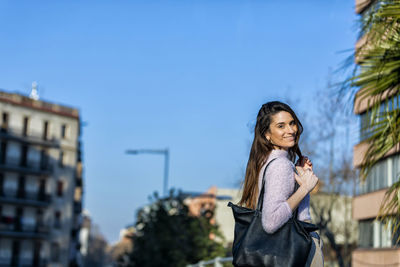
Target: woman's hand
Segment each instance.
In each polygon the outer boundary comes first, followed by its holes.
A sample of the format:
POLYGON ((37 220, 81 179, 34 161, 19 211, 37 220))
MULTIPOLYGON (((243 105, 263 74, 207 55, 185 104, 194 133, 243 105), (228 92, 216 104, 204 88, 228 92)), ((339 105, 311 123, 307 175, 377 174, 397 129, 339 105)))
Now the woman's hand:
POLYGON ((304 188, 308 193, 312 191, 317 184, 319 179, 318 178, 309 168, 305 168, 298 166, 296 166, 297 173, 295 173, 295 178, 300 187, 304 188))
POLYGON ((302 156, 302 157, 298 159, 295 165, 298 166, 300 166, 304 168, 310 169, 312 172, 313 166, 311 160, 306 156, 302 156))

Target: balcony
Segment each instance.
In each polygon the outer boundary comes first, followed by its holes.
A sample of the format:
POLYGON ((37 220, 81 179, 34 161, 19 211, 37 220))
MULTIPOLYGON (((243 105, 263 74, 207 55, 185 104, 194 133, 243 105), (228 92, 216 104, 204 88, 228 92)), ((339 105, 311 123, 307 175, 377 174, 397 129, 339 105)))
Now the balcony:
POLYGON ((81 213, 82 211, 82 202, 78 201, 74 201, 74 205, 73 203, 74 209, 74 213, 81 213))
POLYGON ((60 147, 59 141, 53 138, 52 139, 44 138, 44 136, 38 133, 30 133, 26 136, 19 134, 16 132, 10 129, 6 129, 2 128, 0 132, 0 140, 6 140, 18 142, 23 144, 32 145, 37 145, 45 147, 49 147, 58 148, 60 147))
POLYGON ((75 181, 75 186, 78 187, 83 187, 83 183, 82 178, 76 178, 75 181))
POLYGON ((32 266, 43 267, 47 266, 48 262, 48 260, 46 259, 40 259, 36 261, 35 259, 27 259, 21 258, 23 259, 16 259, 14 263, 13 260, 11 257, 0 257, 0 267, 18 266, 19 267, 30 267, 32 266))
POLYGON ((3 192, 0 191, 0 203, 19 205, 33 206, 40 207, 44 207, 48 206, 51 202, 51 195, 43 193, 34 192, 18 191, 20 192, 14 191, 12 192, 8 189, 6 193, 4 189, 3 188, 3 192))
MULTIPOLYGON (((364 157, 369 147, 368 143, 364 142, 361 142, 353 147, 353 166, 356 168, 358 168, 362 166, 364 157)), ((384 155, 383 155, 382 159, 398 153, 400 152, 400 143, 399 143, 393 147, 384 155)))
POLYGON ((382 189, 382 190, 377 191, 366 194, 360 195, 353 198, 352 209, 352 215, 353 219, 358 220, 363 220, 373 218, 375 218, 378 214, 380 207, 385 195, 386 191, 386 189, 382 189))
POLYGON ((398 266, 400 259, 400 248, 392 247, 393 248, 375 249, 356 249, 352 254, 352 266, 356 267, 373 266, 398 266))
POLYGON ((47 162, 38 162, 40 163, 34 162, 23 162, 18 158, 12 158, 8 157, 4 163, 0 163, 0 171, 16 172, 25 174, 36 175, 41 175, 46 176, 51 174, 53 170, 53 166, 47 162))
POLYGON ((36 223, 35 225, 25 224, 22 223, 22 218, 3 216, 0 222, 0 237, 19 238, 42 239, 47 239, 50 229, 49 225, 44 223, 36 223))
POLYGON ((363 12, 371 3, 371 0, 357 0, 355 1, 356 5, 356 13, 359 14, 363 12))

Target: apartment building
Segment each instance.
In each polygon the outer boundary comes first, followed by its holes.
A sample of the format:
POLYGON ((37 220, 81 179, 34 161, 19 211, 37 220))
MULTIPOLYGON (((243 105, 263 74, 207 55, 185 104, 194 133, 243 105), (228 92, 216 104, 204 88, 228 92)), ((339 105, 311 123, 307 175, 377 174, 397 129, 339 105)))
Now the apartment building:
MULTIPOLYGON (((358 248, 352 254, 352 266, 400 266, 400 249, 396 242, 400 232, 394 233, 390 226, 386 228, 382 222, 375 220, 387 189, 390 186, 396 181, 400 173, 400 159, 399 146, 393 148, 383 157, 379 161, 373 168, 364 183, 360 184, 358 195, 353 200, 353 218, 359 222, 359 231, 358 248)), ((367 99, 360 99, 356 97, 354 108, 354 113, 360 116, 360 139, 358 144, 354 146, 353 155, 353 166, 360 167, 368 146, 367 142, 362 142, 368 138, 368 124, 370 120, 370 113, 366 112, 369 104, 367 99)), ((366 0, 356 0, 356 13, 362 17, 369 10, 377 7, 378 1, 366 0)), ((396 97, 387 102, 389 111, 393 109, 393 102, 399 104, 400 99, 396 97)), ((365 42, 365 35, 356 44, 356 49, 361 49, 365 42)), ((385 98, 380 105, 382 109, 386 108, 385 98)), ((355 58, 358 63, 360 58, 355 58)))
POLYGON ((79 111, 76 109, 17 94, 0 91, 0 121, 1 125, 0 136, 0 266, 78 266, 80 216, 82 208, 82 168, 79 111))

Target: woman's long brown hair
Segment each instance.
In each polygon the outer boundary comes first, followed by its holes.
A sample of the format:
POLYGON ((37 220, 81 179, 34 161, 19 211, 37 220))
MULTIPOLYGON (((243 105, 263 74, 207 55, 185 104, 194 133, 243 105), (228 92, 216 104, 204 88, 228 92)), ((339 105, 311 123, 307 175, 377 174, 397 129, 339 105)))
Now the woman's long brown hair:
POLYGON ((254 209, 255 209, 257 203, 259 191, 258 184, 258 179, 261 168, 266 161, 270 153, 273 148, 273 144, 266 139, 265 135, 267 131, 270 131, 270 127, 272 116, 281 111, 285 111, 291 114, 297 126, 297 132, 295 140, 295 145, 289 149, 289 156, 292 161, 295 161, 296 153, 300 159, 302 157, 298 142, 303 129, 302 125, 293 110, 288 105, 278 101, 272 101, 274 102, 269 102, 263 105, 259 111, 257 116, 257 120, 254 131, 254 139, 252 145, 246 170, 245 179, 243 185, 243 193, 239 205, 254 209))

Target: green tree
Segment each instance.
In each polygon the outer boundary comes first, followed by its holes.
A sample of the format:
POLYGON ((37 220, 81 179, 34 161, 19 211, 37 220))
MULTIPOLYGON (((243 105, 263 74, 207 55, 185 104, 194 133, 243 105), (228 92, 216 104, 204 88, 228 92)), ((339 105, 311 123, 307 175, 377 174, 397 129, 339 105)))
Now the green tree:
MULTIPOLYGON (((349 92, 352 99, 356 105, 361 99, 369 102, 369 107, 367 111, 367 120, 363 130, 367 137, 365 141, 368 145, 360 172, 363 180, 380 158, 381 158, 391 149, 400 143, 400 112, 399 107, 400 65, 400 0, 390 0, 386 1, 378 0, 360 17, 360 40, 361 44, 354 53, 354 57, 358 63, 351 76, 345 83, 341 91, 342 95, 349 92)), ((395 212, 400 213, 399 197, 400 189, 400 180, 391 186, 387 192, 380 213, 380 218, 384 220, 395 212)), ((400 221, 396 223, 398 227, 400 221)))
POLYGON ((210 235, 221 237, 216 225, 211 224, 208 217, 197 217, 191 216, 182 196, 171 191, 169 198, 159 198, 155 193, 152 200, 152 204, 143 208, 138 212, 136 226, 137 230, 137 234, 133 241, 134 243, 134 250, 132 256, 132 266, 184 266, 220 256, 225 256, 226 253, 224 247, 213 239, 210 239, 210 235))

